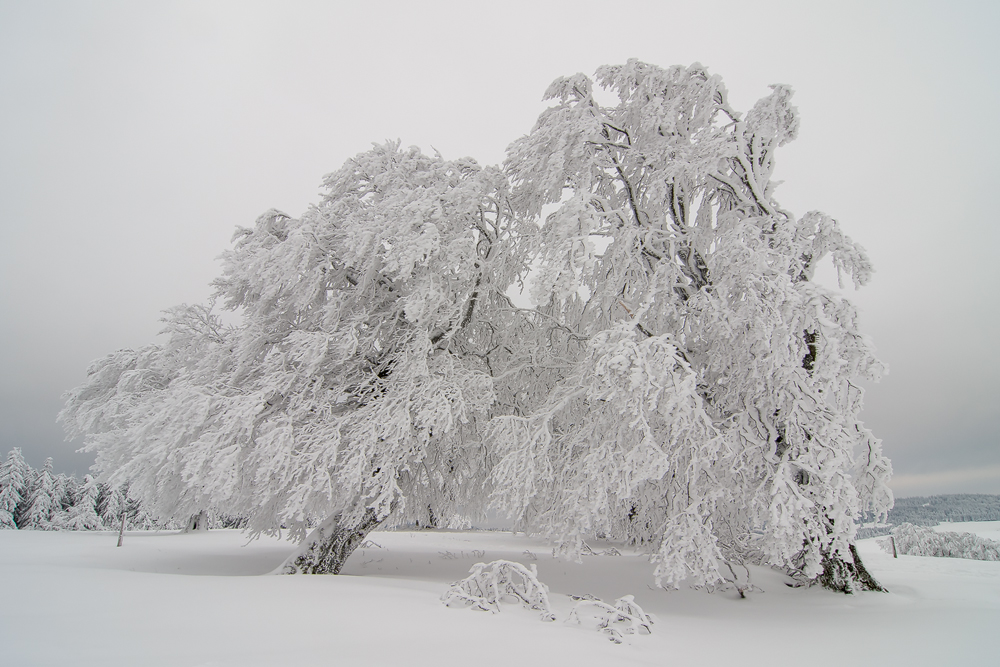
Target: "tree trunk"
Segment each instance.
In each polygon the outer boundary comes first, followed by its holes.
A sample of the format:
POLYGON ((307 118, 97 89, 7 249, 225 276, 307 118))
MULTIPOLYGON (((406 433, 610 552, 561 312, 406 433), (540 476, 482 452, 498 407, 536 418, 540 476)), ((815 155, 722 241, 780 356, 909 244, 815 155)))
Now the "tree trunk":
POLYGON ((122 516, 119 535, 117 545, 117 547, 121 547, 123 544, 123 538, 125 530, 125 526, 126 518, 125 512, 123 510, 122 516))
POLYGON ((857 591, 889 592, 878 583, 865 567, 853 543, 849 547, 853 562, 848 562, 837 555, 825 554, 822 562, 823 572, 818 579, 819 583, 826 588, 847 594, 851 594, 857 591))
POLYGON ((197 531, 206 531, 209 529, 208 524, 208 516, 206 510, 201 510, 190 517, 183 531, 185 533, 197 531))
POLYGON ((354 525, 342 522, 349 513, 340 512, 329 517, 309 535, 296 552, 292 554, 278 570, 282 574, 338 574, 353 551, 357 549, 368 534, 381 523, 386 517, 379 518, 373 509, 366 507, 361 522, 354 525))

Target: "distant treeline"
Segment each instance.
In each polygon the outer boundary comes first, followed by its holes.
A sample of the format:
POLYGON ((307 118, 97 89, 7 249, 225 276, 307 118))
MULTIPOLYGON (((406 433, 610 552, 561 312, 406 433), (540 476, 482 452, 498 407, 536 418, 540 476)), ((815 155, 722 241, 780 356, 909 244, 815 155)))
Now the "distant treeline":
MULTIPOLYGON (((184 527, 183 522, 158 520, 146 511, 139 501, 129 496, 127 484, 117 487, 96 481, 89 473, 82 480, 63 474, 54 474, 52 457, 46 460, 41 470, 34 469, 26 463, 19 448, 13 448, 0 464, 0 529, 63 530, 119 530, 124 517, 125 529, 175 529, 184 527)), ((199 515, 199 527, 242 527, 246 520, 230 517, 214 517, 206 521, 205 515, 199 515)))
POLYGON ((1000 495, 982 494, 952 494, 920 497, 897 498, 894 506, 888 516, 888 522, 897 525, 908 523, 918 526, 934 526, 942 522, 1000 521, 1000 495))
POLYGON ((1000 521, 1000 495, 984 494, 951 494, 922 497, 896 498, 894 507, 888 514, 887 523, 873 525, 874 517, 866 516, 863 521, 864 526, 859 529, 857 535, 858 539, 888 535, 893 527, 908 524, 919 526, 932 527, 944 522, 1000 521))

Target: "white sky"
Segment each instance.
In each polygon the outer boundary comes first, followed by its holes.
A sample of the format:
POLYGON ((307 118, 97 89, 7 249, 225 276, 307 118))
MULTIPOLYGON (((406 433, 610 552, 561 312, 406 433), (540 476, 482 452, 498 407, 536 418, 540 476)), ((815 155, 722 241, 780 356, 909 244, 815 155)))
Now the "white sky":
POLYGON ((91 458, 73 453, 54 421, 62 392, 82 382, 89 362, 118 348, 141 346, 156 338, 160 311, 178 303, 205 301, 235 225, 249 225, 270 206, 297 215, 318 198, 320 178, 375 141, 397 138, 451 158, 470 155, 484 164, 500 162, 506 145, 529 130, 542 107, 540 97, 552 79, 634 57, 663 66, 700 62, 724 78, 734 106, 744 112, 775 83, 791 83, 802 118, 800 138, 777 153, 778 201, 798 215, 817 208, 839 219, 847 232, 867 248, 878 270, 871 285, 850 296, 862 307, 862 324, 891 368, 883 383, 869 387, 865 418, 893 460, 897 495, 1000 491, 1000 315, 997 212, 990 193, 1000 178, 999 4, 895 2, 543 2, 273 2, 0 2, 0 440, 0 456, 20 445, 32 466, 53 455, 58 469, 83 473, 91 458))

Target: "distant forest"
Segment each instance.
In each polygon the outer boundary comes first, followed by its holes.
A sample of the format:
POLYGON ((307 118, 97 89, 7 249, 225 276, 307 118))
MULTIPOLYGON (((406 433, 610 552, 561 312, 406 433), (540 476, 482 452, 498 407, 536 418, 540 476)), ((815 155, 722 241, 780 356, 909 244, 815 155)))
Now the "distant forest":
POLYGON ((941 522, 996 521, 1000 521, 1000 495, 982 494, 954 494, 920 497, 896 498, 894 508, 888 513, 888 523, 895 525, 907 523, 919 526, 934 526, 941 522))

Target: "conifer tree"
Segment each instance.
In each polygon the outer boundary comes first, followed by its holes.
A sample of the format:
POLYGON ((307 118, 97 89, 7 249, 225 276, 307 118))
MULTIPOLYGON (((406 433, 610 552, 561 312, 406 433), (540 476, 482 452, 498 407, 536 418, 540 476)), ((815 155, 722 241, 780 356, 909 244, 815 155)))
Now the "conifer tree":
POLYGON ((52 529, 59 530, 65 529, 69 520, 70 510, 74 505, 78 491, 78 483, 75 476, 69 476, 62 472, 54 476, 53 507, 50 516, 50 525, 52 529))
POLYGON ((36 475, 31 485, 23 516, 18 525, 22 528, 49 530, 55 528, 51 521, 53 513, 61 508, 56 495, 57 491, 55 477, 52 473, 54 460, 50 457, 45 460, 43 468, 36 475))
POLYGON ((100 517, 97 513, 97 503, 100 490, 98 485, 90 474, 84 476, 82 486, 74 504, 68 510, 64 525, 68 530, 98 530, 102 528, 102 522, 100 517))
POLYGON ((98 497, 96 506, 98 515, 105 530, 116 530, 119 528, 122 516, 126 509, 126 499, 120 488, 107 484, 100 484, 98 497))
POLYGON ((19 448, 13 448, 0 466, 0 529, 17 529, 16 518, 19 506, 25 501, 27 480, 29 473, 29 468, 23 457, 19 448))

